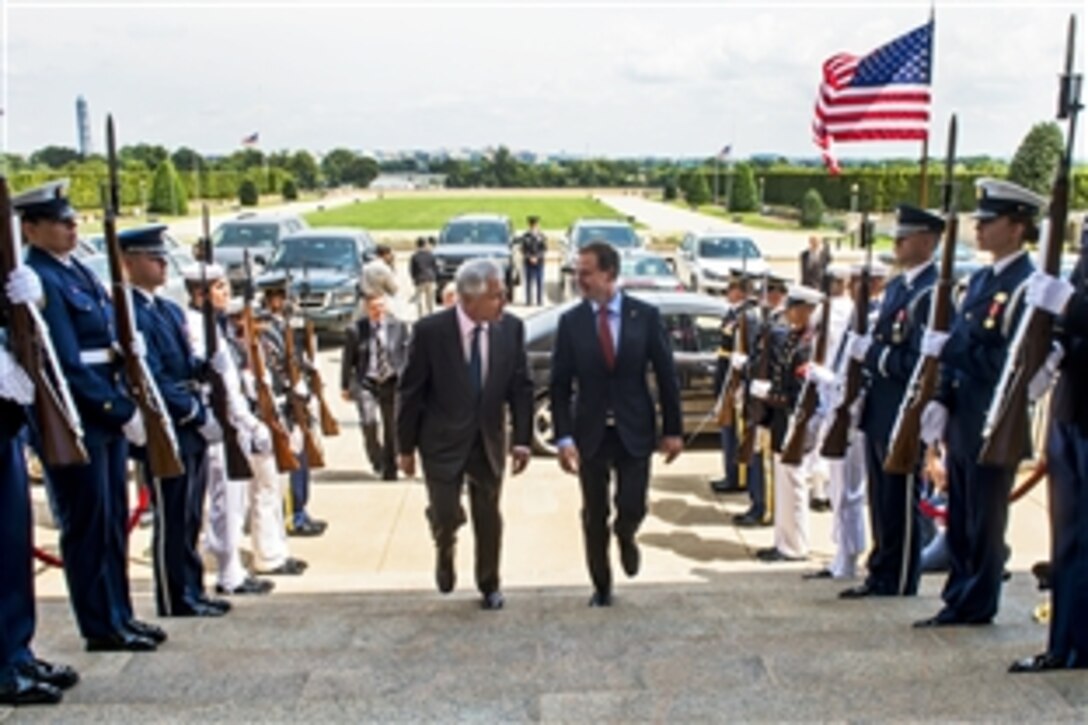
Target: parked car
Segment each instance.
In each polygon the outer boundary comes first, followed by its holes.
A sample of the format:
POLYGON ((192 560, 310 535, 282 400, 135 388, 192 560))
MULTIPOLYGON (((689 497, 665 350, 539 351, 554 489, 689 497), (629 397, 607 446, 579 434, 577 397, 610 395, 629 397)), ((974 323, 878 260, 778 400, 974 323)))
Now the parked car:
POLYGON ((513 300, 515 287, 520 282, 520 273, 514 246, 514 228, 508 216, 489 214, 470 214, 452 218, 442 227, 433 251, 438 270, 436 289, 436 297, 439 303, 442 287, 452 279, 463 262, 476 258, 492 258, 504 271, 508 300, 513 300))
POLYGON ((237 218, 220 223, 212 233, 213 259, 225 269, 233 291, 237 293, 242 289, 245 280, 244 257, 248 249, 252 270, 256 274, 265 266, 279 241, 288 235, 308 229, 309 225, 298 215, 263 214, 250 212, 241 214, 237 218))
POLYGON ((568 230, 563 243, 559 290, 561 298, 568 290, 574 292, 574 276, 579 250, 591 241, 604 241, 610 244, 623 254, 644 248, 644 242, 629 222, 611 219, 597 219, 588 218, 577 220, 568 230))
MULTIPOLYGON (((98 253, 105 254, 106 252, 104 235, 100 234, 89 237, 81 238, 74 253, 82 257, 98 253)), ((172 251, 183 247, 180 241, 175 237, 170 234, 168 230, 164 230, 162 236, 165 246, 172 251)))
POLYGON ((726 288, 732 270, 744 270, 753 275, 763 274, 769 267, 757 245, 749 238, 721 232, 710 231, 701 233, 689 233, 685 235, 676 253, 676 271, 678 276, 692 291, 719 294, 726 288))
POLYGON ((375 256, 375 243, 366 231, 354 228, 321 228, 310 229, 283 237, 269 258, 263 273, 256 278, 258 283, 265 277, 286 272, 291 280, 289 293, 296 302, 296 313, 312 321, 317 332, 342 332, 352 320, 357 311, 360 294, 359 282, 363 264, 375 256))
MULTIPOLYGON (((717 432, 716 426, 709 420, 715 401, 713 384, 721 332, 721 320, 727 308, 724 299, 684 291, 668 292, 633 291, 632 295, 658 308, 672 346, 681 392, 684 431, 690 433, 701 428, 708 432, 717 432)), ((548 308, 525 318, 527 356, 534 387, 533 446, 536 451, 550 454, 555 452, 549 399, 550 358, 560 315, 581 302, 579 300, 548 308)))
POLYGON ((618 285, 625 290, 681 290, 686 289, 675 273, 674 266, 660 254, 643 250, 633 250, 622 256, 618 285))
MULTIPOLYGON (((176 302, 184 308, 188 305, 188 295, 186 291, 183 273, 186 268, 197 263, 190 253, 184 247, 176 246, 169 249, 167 259, 169 266, 167 276, 167 281, 159 293, 176 302)), ((95 252, 80 256, 80 261, 91 269, 102 282, 108 293, 112 291, 108 257, 105 253, 95 252)))

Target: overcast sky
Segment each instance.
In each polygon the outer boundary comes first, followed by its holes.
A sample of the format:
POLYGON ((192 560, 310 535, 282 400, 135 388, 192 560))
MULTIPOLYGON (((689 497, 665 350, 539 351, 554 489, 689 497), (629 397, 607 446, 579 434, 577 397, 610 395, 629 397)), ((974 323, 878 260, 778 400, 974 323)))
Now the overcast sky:
MULTIPOLYGON (((263 150, 305 148, 320 153, 338 146, 360 149, 457 148, 504 144, 516 149, 598 155, 708 156, 730 143, 736 158, 764 152, 816 156, 809 134, 822 61, 836 52, 865 53, 928 20, 929 0, 896 2, 622 3, 429 3, 109 2, 2 0, 4 37, 3 137, 5 149, 23 154, 48 144, 76 146, 75 98, 82 93, 91 108, 94 148, 102 149, 104 114, 114 113, 121 145, 142 141, 221 154, 237 149, 243 136, 256 131, 263 150)), ((1010 156, 1030 125, 1053 117, 1068 15, 1083 2, 938 2, 931 153, 942 154, 948 115, 959 113, 960 152, 1010 156)), ((918 143, 841 145, 839 156, 915 156, 918 143)), ((1080 17, 1077 66, 1083 70, 1086 17, 1080 17)))

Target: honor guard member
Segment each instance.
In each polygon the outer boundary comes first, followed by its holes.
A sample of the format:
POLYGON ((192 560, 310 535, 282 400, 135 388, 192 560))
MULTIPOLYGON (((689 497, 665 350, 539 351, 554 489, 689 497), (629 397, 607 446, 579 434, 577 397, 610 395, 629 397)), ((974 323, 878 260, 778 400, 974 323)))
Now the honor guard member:
POLYGON ((766 277, 766 300, 770 313, 770 319, 773 324, 785 324, 784 318, 789 287, 789 283, 785 278, 772 273, 766 277))
MULTIPOLYGON (((327 522, 311 518, 306 509, 310 492, 310 466, 304 449, 302 432, 291 414, 290 405, 290 396, 301 396, 309 400, 309 391, 301 378, 295 389, 291 388, 288 380, 285 335, 295 333, 287 328, 284 313, 287 302, 288 276, 281 273, 273 273, 262 276, 258 283, 263 292, 262 299, 260 342, 268 364, 268 370, 272 378, 272 389, 280 400, 285 421, 291 432, 292 448, 300 464, 298 469, 290 473, 289 499, 287 509, 287 530, 291 536, 321 536, 327 527, 327 522)), ((297 357, 301 346, 296 344, 295 351, 297 357)))
MULTIPOLYGON (((741 347, 749 352, 754 348, 758 334, 759 316, 749 305, 750 279, 739 271, 733 270, 727 282, 726 291, 726 301, 730 305, 721 322, 721 337, 714 383, 715 396, 720 399, 729 378, 732 370, 744 370, 750 354, 737 349, 741 347), (739 345, 737 340, 743 315, 747 334, 743 345, 739 345)), ((751 486, 763 487, 761 457, 756 451, 750 461, 742 462, 737 461, 738 437, 738 423, 742 423, 743 416, 734 413, 732 425, 722 426, 720 430, 723 458, 723 478, 709 482, 711 489, 717 493, 729 493, 747 490, 751 486), (760 480, 752 481, 756 476, 760 480)), ((720 405, 736 406, 736 400, 721 400, 720 405)))
POLYGON ((545 236, 539 227, 539 216, 527 216, 529 227, 520 238, 520 243, 525 275, 526 306, 532 305, 533 289, 536 289, 536 305, 541 306, 547 244, 545 236))
POLYGON ((90 459, 87 464, 59 467, 45 465, 60 530, 60 544, 68 589, 77 624, 89 651, 151 651, 167 637, 160 628, 135 619, 130 598, 127 568, 127 461, 129 441, 142 445, 146 438, 141 415, 125 391, 116 349, 117 340, 112 303, 96 274, 71 254, 78 244, 76 215, 65 195, 68 182, 60 179, 16 196, 11 202, 21 217, 22 238, 29 246, 25 262, 39 275, 46 300, 42 314, 49 328, 51 341, 82 421, 85 447, 90 459))
POLYGON ((119 232, 118 238, 129 283, 136 326, 143 340, 144 356, 150 375, 156 382, 165 412, 172 421, 184 472, 175 478, 158 479, 152 475, 147 464, 146 449, 133 447, 133 456, 145 472, 144 479, 151 488, 155 513, 152 546, 156 605, 159 616, 222 616, 227 608, 207 598, 203 584, 203 565, 197 546, 203 517, 207 445, 221 440, 222 430, 200 398, 200 368, 190 346, 184 311, 175 303, 153 293, 166 282, 168 260, 163 235, 166 225, 151 225, 119 232))
POLYGON ((763 400, 770 410, 769 424, 774 474, 774 545, 757 551, 757 557, 766 562, 806 560, 809 552, 808 483, 800 466, 782 464, 781 453, 788 429, 790 417, 799 400, 806 370, 812 356, 813 344, 810 322, 817 305, 824 299, 819 291, 798 285, 789 288, 784 315, 785 324, 778 324, 772 329, 770 341, 770 380, 753 380, 750 394, 763 400))
MULTIPOLYGON (((922 413, 921 436, 926 443, 945 441, 948 486, 947 539, 951 569, 942 594, 944 605, 938 614, 915 623, 917 627, 991 623, 997 611, 1007 550, 1004 539, 1008 515, 1008 503, 1016 468, 978 464, 986 416, 1024 306, 1024 288, 1035 267, 1022 245, 1039 237, 1034 219, 1047 201, 1033 192, 1004 180, 980 179, 976 183, 980 195, 975 215, 978 247, 993 254, 993 263, 974 273, 948 333, 927 330, 922 341, 922 354, 940 357, 942 388, 922 413)), ((1023 444, 1025 456, 1031 451, 1026 435, 1023 444)))
POLYGON ((939 276, 933 256, 945 224, 940 217, 910 205, 899 205, 894 233, 896 262, 904 271, 888 284, 876 319, 870 327, 870 335, 859 336, 851 332, 846 343, 848 355, 863 364, 868 383, 860 424, 865 437, 870 519, 873 541, 867 564, 866 582, 839 593, 844 599, 877 596, 916 595, 921 571, 921 514, 918 504, 921 491, 920 469, 908 475, 890 474, 883 470, 892 431, 920 353, 920 340, 928 321, 933 286, 939 276))
MULTIPOLYGON (((1084 539, 1088 528, 1088 379, 1083 372, 1088 366, 1088 235, 1083 232, 1080 258, 1070 282, 1039 272, 1031 278, 1025 296, 1028 304, 1055 315, 1057 327, 1055 349, 1046 363, 1050 370, 1060 370, 1057 386, 1051 397, 1051 418, 1046 457, 1048 472, 1052 547, 1050 581, 1051 605, 1048 644, 1043 653, 1017 661, 1010 667, 1010 672, 1035 672, 1056 669, 1088 667, 1088 588, 1088 542, 1084 539)), ((1045 392, 1045 385, 1029 393, 1032 398, 1045 392)))
POLYGON ((62 691, 78 683, 78 674, 69 666, 52 664, 36 658, 30 646, 36 626, 34 591, 32 520, 28 478, 24 450, 25 408, 34 402, 34 384, 8 350, 6 311, 9 305, 39 303, 42 296, 41 286, 34 272, 24 265, 19 265, 11 273, 6 284, 6 304, 0 307, 0 551, 4 552, 0 565, 0 659, 0 705, 54 704, 62 700, 62 691))

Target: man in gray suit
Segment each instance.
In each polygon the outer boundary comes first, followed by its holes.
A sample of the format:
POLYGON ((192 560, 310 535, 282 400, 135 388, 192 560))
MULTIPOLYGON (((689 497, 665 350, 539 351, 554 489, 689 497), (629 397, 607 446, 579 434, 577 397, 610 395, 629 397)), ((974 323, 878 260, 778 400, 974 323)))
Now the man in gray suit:
POLYGON ((365 314, 346 330, 341 369, 341 395, 344 400, 355 402, 358 408, 366 452, 375 472, 380 474, 383 480, 393 481, 397 480, 395 421, 395 402, 397 381, 406 366, 409 334, 407 324, 386 313, 386 296, 374 293, 365 299, 365 314), (379 412, 382 436, 378 436, 379 412))
POLYGON ((419 320, 414 327, 407 364, 398 386, 397 423, 400 468, 408 477, 415 474, 415 451, 419 451, 429 498, 428 517, 437 548, 436 583, 440 592, 449 593, 455 585, 454 550, 457 529, 467 520, 461 504, 461 490, 467 478, 476 547, 476 579, 484 610, 500 609, 505 601, 499 587, 499 555, 502 525, 499 502, 507 449, 507 411, 513 427, 512 474, 518 475, 529 463, 532 392, 524 344, 524 326, 519 318, 504 314, 505 292, 502 270, 490 259, 478 259, 463 263, 456 276, 458 303, 452 307, 419 320))

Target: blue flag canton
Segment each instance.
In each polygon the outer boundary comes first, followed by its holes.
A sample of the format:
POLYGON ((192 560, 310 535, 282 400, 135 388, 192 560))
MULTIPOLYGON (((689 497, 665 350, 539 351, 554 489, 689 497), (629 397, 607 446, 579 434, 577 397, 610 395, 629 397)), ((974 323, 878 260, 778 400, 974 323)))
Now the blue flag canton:
POLYGON ((932 49, 933 21, 898 38, 870 53, 859 62, 854 76, 849 85, 853 87, 871 87, 895 84, 911 84, 926 85, 930 83, 932 49))

